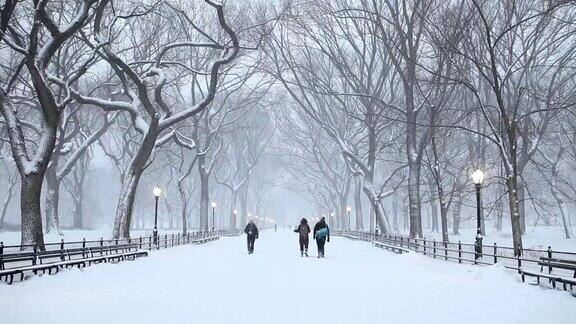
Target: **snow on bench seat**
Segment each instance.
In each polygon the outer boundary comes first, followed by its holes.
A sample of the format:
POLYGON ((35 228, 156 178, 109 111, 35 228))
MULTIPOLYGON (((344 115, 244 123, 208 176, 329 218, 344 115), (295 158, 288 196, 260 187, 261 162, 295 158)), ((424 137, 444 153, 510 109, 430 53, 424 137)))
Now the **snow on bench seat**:
POLYGON ((410 250, 400 247, 392 245, 387 244, 382 242, 376 241, 372 241, 372 244, 378 247, 387 249, 399 254, 406 253, 410 252, 410 250))

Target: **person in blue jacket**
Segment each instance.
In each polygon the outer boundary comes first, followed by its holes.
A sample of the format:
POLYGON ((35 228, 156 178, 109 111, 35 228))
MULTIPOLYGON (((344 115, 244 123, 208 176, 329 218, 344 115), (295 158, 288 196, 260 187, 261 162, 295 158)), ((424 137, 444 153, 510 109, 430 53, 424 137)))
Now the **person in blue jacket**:
POLYGON ((316 241, 318 250, 318 258, 324 258, 325 252, 325 243, 330 241, 330 235, 329 228, 325 220, 325 217, 322 217, 318 223, 314 227, 313 233, 313 237, 316 241))

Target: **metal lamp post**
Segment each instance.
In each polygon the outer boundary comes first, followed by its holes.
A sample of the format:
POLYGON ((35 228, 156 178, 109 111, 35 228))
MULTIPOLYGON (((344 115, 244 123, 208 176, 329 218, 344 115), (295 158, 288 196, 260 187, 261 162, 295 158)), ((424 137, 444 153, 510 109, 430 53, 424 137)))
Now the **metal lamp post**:
POLYGON ((215 228, 215 209, 217 205, 215 201, 211 202, 212 212, 212 232, 214 232, 215 228))
MULTIPOLYGON (((375 211, 374 216, 374 233, 375 237, 377 237, 379 233, 378 222, 378 215, 375 211)), ((380 195, 376 195, 374 201, 375 199, 376 208, 378 208, 380 204, 380 195)), ((383 215, 382 217, 384 217, 383 215)))
POLYGON ((345 209, 347 210, 348 222, 348 230, 351 230, 351 212, 352 208, 349 206, 345 209))
POLYGON ((472 179, 475 185, 476 192, 477 208, 477 228, 475 248, 475 260, 476 260, 482 257, 482 241, 483 239, 481 229, 481 188, 485 175, 482 170, 478 169, 472 173, 472 179))
POLYGON ((158 231, 157 227, 158 213, 158 205, 159 197, 161 194, 162 190, 157 185, 153 190, 153 194, 155 198, 155 212, 154 227, 153 231, 154 243, 156 246, 158 243, 158 231))
POLYGON ((236 221, 238 212, 237 209, 233 209, 232 213, 233 215, 233 220, 231 226, 232 224, 231 228, 236 228, 236 221))

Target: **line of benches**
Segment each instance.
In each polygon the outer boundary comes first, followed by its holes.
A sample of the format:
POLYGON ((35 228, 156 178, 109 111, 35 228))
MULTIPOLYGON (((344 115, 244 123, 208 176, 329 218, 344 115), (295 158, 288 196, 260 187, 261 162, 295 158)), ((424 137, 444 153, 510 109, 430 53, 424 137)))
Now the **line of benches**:
MULTIPOLYGON (((544 257, 540 257, 538 264, 540 267, 540 272, 536 271, 524 269, 517 269, 522 278, 522 282, 526 282, 526 276, 535 277, 538 284, 540 284, 540 278, 548 279, 554 289, 558 283, 562 284, 564 290, 568 290, 568 286, 572 291, 576 285, 576 260, 572 260, 544 257), (554 269, 560 269, 575 272, 571 278, 561 274, 555 273, 554 269), (543 269, 548 269, 547 274, 543 269)), ((410 250, 394 245, 372 240, 371 243, 377 247, 386 249, 399 254, 410 252, 410 250)), ((344 234, 341 236, 354 240, 371 241, 366 237, 361 237, 349 234, 344 234)))
POLYGON ((85 267, 94 263, 109 262, 117 262, 125 260, 133 260, 138 257, 147 256, 147 251, 138 250, 138 244, 121 244, 117 245, 103 246, 84 248, 79 248, 60 250, 21 252, 2 255, 2 269, 0 269, 0 280, 3 280, 10 285, 16 275, 20 275, 20 280, 23 280, 26 273, 32 272, 35 274, 48 272, 48 274, 57 273, 60 269, 72 267, 85 267), (31 263, 31 265, 20 265, 13 268, 6 268, 6 265, 14 263, 31 263))
POLYGON ((547 278, 555 289, 558 283, 563 284, 563 289, 566 291, 569 285, 571 291, 575 285, 576 287, 576 260, 568 260, 555 258, 541 257, 538 263, 540 267, 540 272, 520 269, 519 272, 522 278, 522 281, 525 282, 525 276, 536 277, 537 284, 540 284, 540 278, 547 278), (554 272, 554 269, 561 269, 569 271, 575 271, 572 278, 554 272), (549 269, 547 273, 544 270, 545 268, 549 269))
POLYGON ((378 241, 372 241, 372 243, 374 246, 388 250, 398 254, 406 253, 410 252, 410 250, 400 247, 393 245, 388 244, 378 241))
MULTIPOLYGON (((100 246, 72 248, 43 251, 28 251, 0 254, 0 281, 3 280, 8 284, 12 284, 15 277, 19 275, 21 282, 24 278, 26 273, 43 274, 47 272, 50 275, 66 268, 75 267, 79 268, 99 263, 116 262, 127 260, 133 260, 139 257, 143 257, 148 256, 148 252, 139 248, 143 248, 142 244, 134 243, 129 244, 117 244, 100 246), (15 266, 9 267, 14 264, 15 266)), ((189 243, 194 244, 202 244, 219 239, 219 235, 210 235, 192 239, 189 243)), ((160 248, 161 244, 155 246, 151 246, 146 249, 150 250, 160 248)))
POLYGON ((214 236, 209 236, 196 239, 192 240, 192 244, 201 244, 209 242, 215 240, 217 240, 221 237, 218 235, 212 235, 214 236))
POLYGON ((407 253, 411 251, 408 249, 389 244, 379 241, 371 240, 367 237, 361 237, 353 235, 347 234, 343 234, 342 236, 347 238, 350 239, 354 240, 371 241, 371 242, 374 246, 388 250, 398 254, 407 253))

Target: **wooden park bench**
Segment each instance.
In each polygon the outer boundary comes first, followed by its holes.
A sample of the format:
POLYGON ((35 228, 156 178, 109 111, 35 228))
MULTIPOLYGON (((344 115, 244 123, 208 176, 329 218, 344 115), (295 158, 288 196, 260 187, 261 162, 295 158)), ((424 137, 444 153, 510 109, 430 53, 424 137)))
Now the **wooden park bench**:
POLYGON ((20 280, 23 280, 26 273, 31 272, 37 274, 41 271, 43 275, 48 271, 49 276, 53 269, 56 274, 60 269, 77 266, 78 268, 87 266, 93 263, 110 262, 117 262, 129 259, 134 260, 135 258, 149 255, 146 251, 138 250, 138 244, 121 244, 116 245, 89 247, 43 251, 19 252, 1 255, 0 272, 0 280, 4 279, 9 284, 13 283, 14 276, 20 275, 20 280), (6 268, 7 264, 18 264, 14 267, 6 268))
POLYGON ((208 235, 210 236, 200 237, 192 240, 193 245, 194 244, 200 244, 207 243, 207 242, 219 239, 219 236, 217 235, 208 235))
POLYGON ((381 248, 386 249, 395 253, 399 254, 406 253, 410 252, 410 250, 400 247, 388 244, 378 241, 372 241, 372 244, 377 247, 381 248))
POLYGON ((349 239, 356 240, 365 240, 361 237, 350 234, 343 234, 343 237, 345 237, 349 239))
POLYGON ((563 289, 566 291, 569 285, 571 291, 576 284, 576 260, 570 260, 554 258, 541 257, 538 263, 541 266, 540 271, 519 270, 523 282, 525 282, 525 276, 536 277, 537 283, 540 284, 540 278, 548 279, 554 289, 558 283, 563 284, 563 289), (563 269, 574 273, 572 277, 560 274, 554 272, 554 269, 563 269), (547 267, 548 272, 543 271, 547 267))

